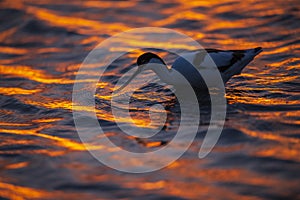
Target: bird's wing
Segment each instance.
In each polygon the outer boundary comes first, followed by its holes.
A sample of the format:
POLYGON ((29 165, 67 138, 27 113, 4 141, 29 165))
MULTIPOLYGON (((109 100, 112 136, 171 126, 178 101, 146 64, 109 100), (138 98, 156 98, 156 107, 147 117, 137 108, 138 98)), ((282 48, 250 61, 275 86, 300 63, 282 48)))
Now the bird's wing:
POLYGON ((195 66, 198 70, 207 69, 212 69, 215 65, 221 73, 227 72, 232 68, 236 68, 235 72, 240 72, 242 68, 248 64, 252 59, 262 51, 261 46, 256 48, 243 50, 228 50, 208 49, 204 49, 184 54, 175 60, 173 67, 179 69, 187 65, 187 61, 195 66))
POLYGON ((245 55, 245 51, 243 50, 234 50, 228 51, 213 49, 205 49, 207 50, 202 50, 195 52, 193 57, 192 62, 196 68, 200 69, 203 68, 210 68, 215 65, 217 65, 216 66, 220 72, 224 72, 236 63, 242 59, 245 55))

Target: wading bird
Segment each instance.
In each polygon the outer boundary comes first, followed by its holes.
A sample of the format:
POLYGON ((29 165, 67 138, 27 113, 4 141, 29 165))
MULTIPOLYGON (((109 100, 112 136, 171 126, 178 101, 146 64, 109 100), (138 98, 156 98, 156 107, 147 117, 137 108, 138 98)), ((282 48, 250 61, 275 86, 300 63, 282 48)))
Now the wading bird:
POLYGON ((154 71, 161 80, 166 83, 175 86, 185 87, 183 86, 188 82, 182 82, 177 72, 184 76, 185 78, 192 87, 198 89, 203 89, 207 87, 204 80, 202 76, 208 75, 212 72, 215 73, 219 73, 215 70, 218 70, 222 78, 224 84, 233 76, 241 73, 244 67, 250 63, 256 55, 263 51, 261 47, 256 47, 258 48, 243 50, 227 50, 209 49, 205 49, 197 51, 187 53, 177 58, 170 69, 166 65, 162 58, 155 54, 150 52, 145 53, 138 57, 137 62, 138 69, 129 79, 129 80, 114 92, 118 92, 125 88, 138 74, 144 70, 150 70, 154 71))

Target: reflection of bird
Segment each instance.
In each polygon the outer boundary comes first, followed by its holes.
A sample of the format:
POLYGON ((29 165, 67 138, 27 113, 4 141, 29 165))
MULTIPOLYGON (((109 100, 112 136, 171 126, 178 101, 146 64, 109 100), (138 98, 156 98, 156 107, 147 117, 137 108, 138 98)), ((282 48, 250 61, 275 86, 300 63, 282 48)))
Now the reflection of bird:
POLYGON ((256 47, 258 48, 243 50, 229 50, 205 49, 193 52, 187 53, 177 58, 173 64, 171 69, 167 68, 167 66, 163 60, 157 55, 150 52, 145 53, 140 56, 137 60, 138 69, 125 84, 119 88, 114 92, 119 92, 129 84, 141 71, 146 70, 151 70, 155 72, 162 81, 168 84, 176 86, 181 86, 187 83, 181 82, 177 72, 178 72, 182 75, 188 80, 190 85, 196 88, 202 89, 206 87, 205 82, 206 78, 203 79, 201 76, 212 74, 210 73, 217 69, 220 73, 224 83, 226 83, 233 75, 240 74, 243 69, 248 63, 252 61, 255 56, 262 52, 262 47, 256 47))

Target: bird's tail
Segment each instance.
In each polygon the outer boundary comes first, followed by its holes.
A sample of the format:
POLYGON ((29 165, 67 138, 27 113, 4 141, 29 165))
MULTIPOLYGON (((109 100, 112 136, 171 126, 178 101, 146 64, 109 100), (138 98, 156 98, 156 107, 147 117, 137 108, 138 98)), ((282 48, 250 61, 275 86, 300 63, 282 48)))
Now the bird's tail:
POLYGON ((255 56, 262 52, 262 50, 263 52, 262 47, 257 47, 253 49, 250 49, 249 51, 253 50, 252 51, 255 55, 255 56))
POLYGON ((225 73, 226 74, 224 77, 225 81, 223 82, 227 82, 231 76, 238 74, 242 73, 241 72, 254 58, 256 56, 263 51, 262 48, 263 47, 256 47, 256 48, 244 50, 243 52, 240 52, 244 54, 244 55, 240 60, 228 69, 225 73))

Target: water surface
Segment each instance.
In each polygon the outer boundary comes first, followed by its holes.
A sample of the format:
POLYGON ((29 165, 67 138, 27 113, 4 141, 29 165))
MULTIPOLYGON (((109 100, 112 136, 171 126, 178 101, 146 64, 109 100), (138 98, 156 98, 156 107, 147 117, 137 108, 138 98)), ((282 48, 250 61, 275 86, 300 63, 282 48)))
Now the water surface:
MULTIPOLYGON (((299 1, 238 1, 234 0, 222 1, 174 1, 170 4, 163 1, 78 1, 59 3, 44 1, 1 1, 0 6, 0 155, 0 197, 4 199, 140 199, 294 199, 300 199, 299 189, 300 181, 300 88, 299 72, 300 62, 299 54, 300 50, 299 1), (101 164, 91 156, 79 140, 72 117, 72 90, 77 71, 85 57, 98 43, 115 34, 134 28, 146 26, 164 27, 180 31, 198 41, 206 48, 233 49, 243 49, 262 46, 264 50, 240 75, 234 77, 226 86, 226 97, 228 105, 225 126, 220 139, 213 151, 204 159, 198 159, 197 154, 206 130, 208 117, 203 119, 195 141, 183 157, 158 172, 134 175, 113 170, 101 164)), ((113 85, 124 72, 133 66, 137 57, 143 51, 135 51, 124 56, 114 63, 98 86, 99 92, 96 97, 97 116, 108 137, 123 148, 139 151, 149 151, 162 146, 171 140, 177 129, 178 123, 178 112, 171 92, 158 86, 144 88, 146 93, 136 93, 133 99, 132 116, 137 126, 148 126, 149 120, 147 106, 157 102, 169 107, 169 117, 174 120, 165 126, 165 134, 151 140, 140 140, 123 134, 115 125, 109 106, 110 95, 113 85)), ((171 64, 173 57, 164 52, 157 52, 171 64)))

